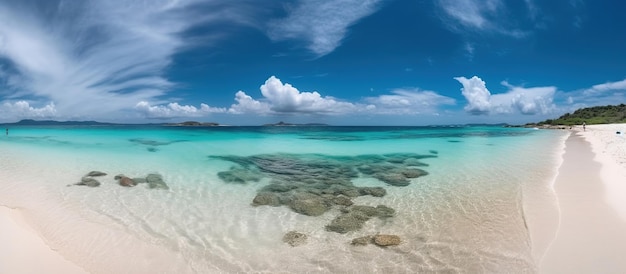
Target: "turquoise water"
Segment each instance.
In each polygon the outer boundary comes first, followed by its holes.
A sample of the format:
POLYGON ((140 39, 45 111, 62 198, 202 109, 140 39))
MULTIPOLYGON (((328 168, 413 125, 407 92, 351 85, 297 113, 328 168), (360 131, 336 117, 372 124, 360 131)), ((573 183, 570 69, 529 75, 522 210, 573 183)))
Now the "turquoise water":
POLYGON ((52 247, 71 260, 93 272, 150 272, 154 270, 171 273, 251 272, 536 272, 536 259, 533 254, 528 212, 536 212, 532 205, 551 204, 551 184, 559 164, 565 134, 561 132, 499 127, 221 127, 201 128, 120 126, 116 127, 13 127, 9 136, 0 137, 0 203, 21 208, 52 247), (345 214, 355 214, 355 205, 390 207, 394 213, 368 217, 355 227, 335 229, 336 219, 345 214), (379 233, 399 235, 403 244, 388 248, 350 245, 351 239, 379 233), (120 186, 114 178, 118 173, 133 178, 144 178, 149 174, 159 174, 167 185, 167 189, 153 189, 145 182, 131 188, 120 186), (102 184, 97 187, 74 185, 89 171, 104 171, 108 176, 95 178, 102 184), (294 230, 308 235, 307 244, 293 247, 282 241, 283 235, 294 230), (337 196, 354 204, 350 206, 334 203, 337 196), (260 202, 255 198, 263 192, 272 202, 260 202), (378 194, 371 194, 367 189, 375 189, 378 194))

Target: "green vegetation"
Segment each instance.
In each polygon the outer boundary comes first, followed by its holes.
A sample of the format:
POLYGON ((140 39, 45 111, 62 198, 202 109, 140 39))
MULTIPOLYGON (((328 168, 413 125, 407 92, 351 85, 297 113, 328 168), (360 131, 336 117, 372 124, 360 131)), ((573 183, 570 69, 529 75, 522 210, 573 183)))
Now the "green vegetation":
POLYGON ((615 106, 611 105, 605 106, 601 106, 579 109, 572 113, 573 114, 567 113, 556 119, 550 119, 538 123, 538 125, 579 125, 584 122, 587 124, 597 124, 620 123, 626 123, 626 104, 621 104, 615 106))

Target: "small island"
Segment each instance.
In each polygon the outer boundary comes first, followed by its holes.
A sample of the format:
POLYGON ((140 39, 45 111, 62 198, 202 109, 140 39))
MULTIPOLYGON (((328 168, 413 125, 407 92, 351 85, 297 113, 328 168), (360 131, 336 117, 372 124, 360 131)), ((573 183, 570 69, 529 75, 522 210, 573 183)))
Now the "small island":
POLYGON ((188 121, 184 121, 186 122, 176 123, 168 123, 164 125, 166 126, 170 126, 189 127, 208 127, 219 126, 219 123, 211 122, 206 122, 188 121))

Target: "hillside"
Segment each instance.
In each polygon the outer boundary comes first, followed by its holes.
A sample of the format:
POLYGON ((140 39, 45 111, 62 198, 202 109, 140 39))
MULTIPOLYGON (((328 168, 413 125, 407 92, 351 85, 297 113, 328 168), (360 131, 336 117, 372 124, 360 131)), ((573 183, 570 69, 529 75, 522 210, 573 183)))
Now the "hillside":
POLYGON ((556 119, 550 119, 538 123, 538 125, 579 125, 584 122, 587 124, 597 124, 620 123, 626 123, 626 104, 621 104, 615 106, 611 105, 605 106, 601 106, 579 109, 572 113, 567 113, 556 119))

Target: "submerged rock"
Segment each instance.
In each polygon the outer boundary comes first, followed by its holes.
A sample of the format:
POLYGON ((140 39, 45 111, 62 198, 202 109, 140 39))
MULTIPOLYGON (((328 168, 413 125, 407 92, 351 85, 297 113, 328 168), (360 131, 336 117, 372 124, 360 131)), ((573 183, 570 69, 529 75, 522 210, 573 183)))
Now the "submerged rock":
POLYGON ((326 226, 326 230, 343 234, 351 231, 355 231, 361 229, 365 222, 372 218, 361 212, 354 211, 347 213, 341 214, 332 220, 330 224, 326 226))
POLYGON ((94 177, 105 176, 108 174, 103 172, 97 171, 92 171, 90 172, 85 176, 94 177))
POLYGON ((410 182, 404 175, 397 173, 394 173, 390 174, 378 174, 374 175, 375 178, 388 184, 394 186, 407 186, 411 183, 410 182))
POLYGON ((230 170, 219 172, 218 176, 224 183, 244 183, 257 182, 264 178, 270 179, 270 184, 260 187, 251 205, 287 206, 296 213, 311 216, 320 216, 334 207, 348 208, 326 226, 326 230, 343 233, 360 229, 366 221, 373 217, 384 218, 392 217, 396 211, 385 206, 371 207, 353 205, 352 198, 368 195, 375 197, 383 197, 388 192, 382 187, 356 187, 351 180, 360 177, 375 178, 389 185, 402 187, 410 184, 412 179, 427 175, 426 171, 414 167, 427 166, 420 159, 437 157, 433 155, 421 155, 405 153, 381 155, 337 156, 314 154, 263 154, 244 157, 240 156, 210 156, 210 158, 229 161, 235 164, 230 170))
POLYGON ((127 187, 133 187, 137 185, 137 182, 136 182, 128 177, 125 176, 120 174, 121 175, 117 175, 113 178, 116 180, 118 180, 119 185, 127 187))
POLYGON ((281 204, 279 197, 277 194, 268 192, 261 192, 263 193, 258 193, 253 200, 252 204, 255 206, 267 205, 272 206, 280 206, 281 204))
POLYGON ((231 170, 227 171, 218 172, 217 176, 225 182, 230 183, 234 183, 243 184, 247 182, 258 182, 262 178, 259 173, 248 169, 240 168, 232 168, 231 170))
POLYGON ((286 243, 293 247, 298 246, 305 244, 306 244, 308 237, 307 235, 299 232, 294 231, 290 231, 284 235, 282 240, 286 243))
POLYGON ((337 196, 332 199, 332 202, 337 205, 348 206, 354 205, 353 204, 353 202, 348 197, 344 196, 337 196))
POLYGON ((352 231, 360 230, 365 223, 373 217, 377 217, 381 219, 392 217, 395 215, 395 210, 384 205, 380 205, 376 207, 359 205, 356 205, 342 210, 342 213, 332 220, 330 224, 326 226, 326 230, 341 233, 346 233, 352 231))
POLYGON ((399 236, 395 235, 390 235, 378 234, 373 237, 373 242, 377 245, 382 247, 398 245, 401 243, 401 239, 399 236))
POLYGON ((376 234, 378 235, 365 236, 356 238, 351 241, 351 245, 358 245, 363 246, 372 243, 380 247, 383 247, 399 245, 402 242, 400 237, 396 235, 392 235, 376 234))
POLYGON ((163 180, 161 175, 157 174, 149 174, 146 178, 146 180, 150 189, 169 189, 169 187, 167 185, 163 180))
POLYGON ((311 216, 318 216, 323 214, 330 209, 330 207, 325 200, 325 199, 320 196, 310 193, 298 193, 293 196, 289 204, 290 208, 294 211, 301 214, 311 216))
POLYGON ((74 184, 77 185, 82 185, 90 187, 96 187, 100 186, 100 182, 93 178, 87 177, 82 177, 81 180, 81 182, 74 184))
POLYGON ((362 246, 370 244, 373 240, 373 237, 371 236, 362 236, 364 237, 359 237, 354 239, 351 241, 351 245, 355 245, 362 246))

